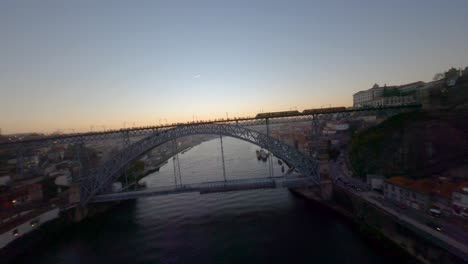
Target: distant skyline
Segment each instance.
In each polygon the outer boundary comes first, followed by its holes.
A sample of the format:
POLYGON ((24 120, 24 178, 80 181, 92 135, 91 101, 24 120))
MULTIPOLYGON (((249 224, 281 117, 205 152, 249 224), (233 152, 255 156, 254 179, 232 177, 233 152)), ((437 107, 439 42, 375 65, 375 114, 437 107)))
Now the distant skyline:
POLYGON ((230 117, 254 115, 262 110, 266 112, 327 106, 352 106, 352 94, 377 84, 397 85, 418 81, 431 81, 434 74, 451 68, 468 66, 468 2, 464 0, 364 1, 309 1, 0 1, 0 127, 3 134, 23 132, 52 132, 60 129, 64 132, 98 130, 134 125, 139 126, 188 121, 199 119, 226 118, 226 111, 230 117))

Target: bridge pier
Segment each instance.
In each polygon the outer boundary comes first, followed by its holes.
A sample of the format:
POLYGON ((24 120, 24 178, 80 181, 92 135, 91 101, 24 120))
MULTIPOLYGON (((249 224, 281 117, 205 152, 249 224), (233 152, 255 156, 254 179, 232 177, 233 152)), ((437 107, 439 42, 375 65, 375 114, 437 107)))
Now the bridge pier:
POLYGON ((78 206, 73 209, 72 217, 72 221, 76 223, 80 222, 85 219, 88 215, 88 207, 84 206, 85 207, 79 206, 78 206))
POLYGON ((22 179, 24 178, 24 149, 21 147, 17 149, 16 154, 16 172, 19 178, 22 179))
POLYGON ((327 179, 326 180, 322 180, 320 186, 320 195, 322 199, 323 200, 328 201, 332 199, 333 193, 333 185, 331 180, 327 179))

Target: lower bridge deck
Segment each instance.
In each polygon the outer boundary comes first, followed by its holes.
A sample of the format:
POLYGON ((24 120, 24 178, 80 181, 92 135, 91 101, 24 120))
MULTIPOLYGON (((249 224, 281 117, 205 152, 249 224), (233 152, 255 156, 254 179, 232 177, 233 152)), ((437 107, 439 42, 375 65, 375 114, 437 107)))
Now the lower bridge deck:
POLYGON ((192 184, 187 184, 168 186, 146 188, 142 190, 127 191, 107 194, 96 195, 90 202, 94 203, 116 201, 123 200, 136 199, 142 197, 148 197, 172 194, 193 192, 197 192, 201 194, 234 191, 261 189, 287 188, 304 187, 313 182, 310 178, 304 177, 289 177, 281 176, 279 177, 259 178, 249 179, 208 182, 192 184))

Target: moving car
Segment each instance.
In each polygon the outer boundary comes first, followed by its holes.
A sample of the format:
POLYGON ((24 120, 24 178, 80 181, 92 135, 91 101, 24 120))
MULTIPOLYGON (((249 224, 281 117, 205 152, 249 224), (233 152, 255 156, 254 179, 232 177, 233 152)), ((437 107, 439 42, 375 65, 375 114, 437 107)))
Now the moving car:
POLYGON ((442 232, 442 228, 437 224, 433 222, 426 222, 426 225, 440 232, 442 232))

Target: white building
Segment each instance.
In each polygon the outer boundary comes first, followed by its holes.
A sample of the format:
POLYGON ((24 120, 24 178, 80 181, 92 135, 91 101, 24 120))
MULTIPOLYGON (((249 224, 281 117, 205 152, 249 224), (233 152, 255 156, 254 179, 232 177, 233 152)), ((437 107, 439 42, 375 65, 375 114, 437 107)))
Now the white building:
POLYGON ((403 177, 397 176, 399 177, 393 177, 384 181, 383 188, 384 195, 385 199, 410 207, 424 211, 428 209, 430 205, 430 198, 429 194, 432 189, 432 185, 430 181, 425 179, 416 181, 403 177))
POLYGON ((353 106, 356 107, 360 107, 368 105, 368 102, 370 102, 374 100, 383 96, 384 87, 379 87, 376 83, 372 88, 364 91, 360 91, 354 94, 353 97, 353 106))
POLYGON ((370 185, 372 190, 382 190, 383 188, 385 177, 382 175, 367 174, 366 177, 366 181, 368 185, 370 185))
POLYGON ((457 188, 453 191, 452 196, 452 200, 453 206, 452 210, 453 214, 464 218, 468 218, 468 182, 464 182, 466 183, 463 183, 457 188))
POLYGON ((400 92, 405 93, 419 90, 421 88, 425 85, 425 83, 421 81, 419 81, 417 82, 411 83, 399 86, 397 88, 400 92))
POLYGON ((376 84, 370 89, 358 92, 353 95, 353 106, 358 107, 373 106, 371 107, 387 106, 408 104, 415 103, 417 98, 414 94, 410 96, 408 93, 415 91, 419 91, 426 84, 420 81, 412 83, 399 86, 388 86, 380 87, 376 84), (384 92, 387 88, 387 90, 395 90, 400 93, 400 96, 384 96, 384 92))
POLYGON ((413 95, 409 95, 405 96, 399 96, 383 97, 379 98, 367 103, 368 106, 378 107, 383 106, 396 106, 401 105, 412 104, 417 102, 416 97, 413 95))

